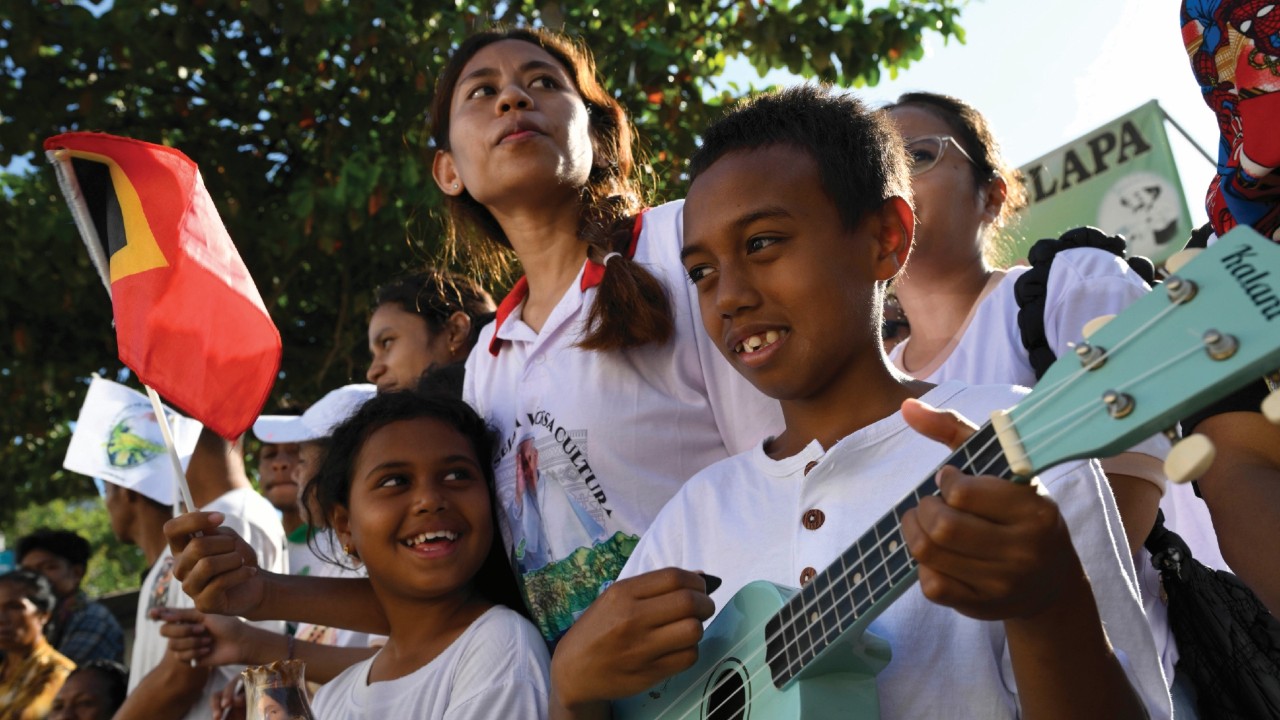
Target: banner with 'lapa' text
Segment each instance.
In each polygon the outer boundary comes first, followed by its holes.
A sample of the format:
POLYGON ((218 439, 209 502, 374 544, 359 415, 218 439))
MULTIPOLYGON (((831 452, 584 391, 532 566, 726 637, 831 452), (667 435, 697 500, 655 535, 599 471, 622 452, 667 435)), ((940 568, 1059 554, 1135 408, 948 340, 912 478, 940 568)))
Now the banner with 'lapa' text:
POLYGON ((1193 228, 1165 129, 1165 115, 1154 99, 1127 114, 1023 166, 1029 204, 1009 232, 1017 246, 1008 249, 1010 259, 1022 259, 1037 239, 1055 237, 1072 228, 1089 225, 1126 237, 1129 254, 1143 255, 1159 263, 1183 247, 1193 228))

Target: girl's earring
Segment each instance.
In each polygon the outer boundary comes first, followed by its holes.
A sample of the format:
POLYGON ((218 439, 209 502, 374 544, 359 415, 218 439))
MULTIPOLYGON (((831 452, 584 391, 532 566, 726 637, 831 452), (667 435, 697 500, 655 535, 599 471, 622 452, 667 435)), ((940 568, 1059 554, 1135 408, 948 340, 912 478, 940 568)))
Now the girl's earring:
POLYGON ((349 556, 354 558, 358 558, 357 552, 354 547, 350 544, 344 544, 343 547, 344 553, 349 556))
POLYGON ((453 183, 452 185, 452 189, 456 191, 460 188, 459 183, 453 183))

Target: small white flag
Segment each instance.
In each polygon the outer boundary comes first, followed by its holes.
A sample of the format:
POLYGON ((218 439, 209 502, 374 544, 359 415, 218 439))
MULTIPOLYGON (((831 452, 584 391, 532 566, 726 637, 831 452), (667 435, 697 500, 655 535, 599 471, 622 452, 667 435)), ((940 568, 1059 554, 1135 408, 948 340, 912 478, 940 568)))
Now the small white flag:
MULTIPOLYGON (((138 492, 161 504, 172 505, 175 497, 175 479, 154 410, 147 396, 120 384, 95 376, 85 397, 63 465, 67 470, 95 477, 138 492)), ((201 423, 166 408, 176 447, 184 470, 190 461, 202 427, 201 423)))

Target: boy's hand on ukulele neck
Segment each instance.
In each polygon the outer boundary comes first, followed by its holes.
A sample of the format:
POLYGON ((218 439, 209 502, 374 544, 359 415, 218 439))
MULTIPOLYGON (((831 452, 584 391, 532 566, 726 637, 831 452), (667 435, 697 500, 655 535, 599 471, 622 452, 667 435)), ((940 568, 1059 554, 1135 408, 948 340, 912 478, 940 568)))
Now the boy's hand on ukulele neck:
MULTIPOLYGON (((903 533, 913 557, 918 561, 921 590, 928 599, 976 619, 999 620, 1031 617, 1048 609, 1059 599, 1067 579, 1082 572, 1064 519, 1037 480, 1026 486, 991 476, 969 476, 948 465, 936 477, 942 496, 925 498, 903 517, 903 533)), ((906 423, 924 435, 955 449, 974 432, 974 427, 953 411, 942 411, 910 399, 902 406, 906 423)))

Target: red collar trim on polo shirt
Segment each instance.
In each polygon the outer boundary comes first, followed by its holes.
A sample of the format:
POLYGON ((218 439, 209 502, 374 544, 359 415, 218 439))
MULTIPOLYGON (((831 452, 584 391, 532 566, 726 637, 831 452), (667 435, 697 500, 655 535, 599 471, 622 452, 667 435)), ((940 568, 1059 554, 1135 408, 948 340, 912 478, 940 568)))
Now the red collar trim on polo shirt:
MULTIPOLYGON (((497 335, 510 313, 522 302, 526 299, 529 291, 526 277, 522 276, 498 306, 494 322, 495 332, 488 349, 493 356, 497 356, 504 342, 497 335)), ((582 274, 579 291, 585 291, 600 284, 605 273, 605 265, 588 259, 582 274)), ((628 259, 634 258, 642 228, 646 208, 637 215, 633 227, 631 240, 627 252, 628 259)))

